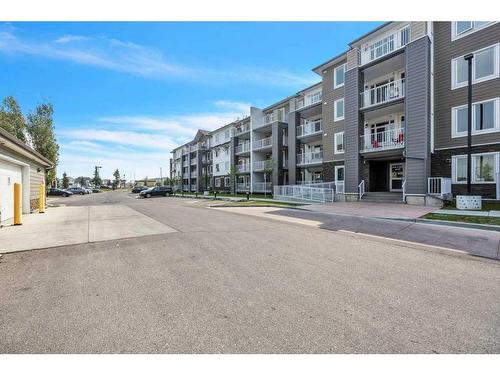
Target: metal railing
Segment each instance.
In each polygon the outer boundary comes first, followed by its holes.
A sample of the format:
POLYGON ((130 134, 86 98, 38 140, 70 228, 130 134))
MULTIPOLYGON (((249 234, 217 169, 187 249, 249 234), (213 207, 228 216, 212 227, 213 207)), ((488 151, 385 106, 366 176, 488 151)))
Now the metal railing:
POLYGON ((257 192, 264 192, 264 191, 268 192, 272 191, 272 182, 254 182, 253 186, 253 190, 257 192))
POLYGON ((250 183, 237 183, 236 186, 237 191, 250 191, 250 183))
POLYGON ((386 103, 395 100, 405 97, 405 79, 403 78, 398 80, 392 81, 380 86, 365 90, 360 93, 360 104, 361 108, 366 108, 380 104, 386 103))
POLYGON ((404 128, 398 128, 394 129, 381 132, 367 134, 360 136, 361 140, 361 151, 376 151, 392 149, 400 148, 404 147, 405 143, 405 133, 404 128))
POLYGON ((191 186, 188 185, 182 185, 182 189, 185 191, 189 191, 189 187, 191 186))
POLYGON ((251 151, 250 150, 250 142, 244 142, 246 143, 239 144, 239 145, 235 147, 235 154, 239 154, 247 152, 251 151))
POLYGON ((283 168, 286 169, 288 168, 288 158, 283 158, 283 168))
POLYGON ((403 202, 407 203, 406 202, 406 182, 407 182, 405 178, 402 184, 402 194, 403 202))
POLYGON ((270 160, 265 160, 261 161, 257 161, 253 162, 253 170, 256 171, 263 171, 263 170, 272 168, 272 161, 270 160))
POLYGON ((323 188, 304 185, 282 185, 280 186, 275 186, 273 192, 273 198, 276 199, 288 201, 311 202, 320 203, 333 202, 335 193, 334 189, 323 188))
POLYGON ((365 182, 363 179, 360 184, 358 186, 358 198, 361 199, 365 193, 365 182))
POLYGON ((248 132, 250 129, 250 124, 248 123, 235 128, 234 130, 234 134, 235 136, 248 132))
POLYGON ((190 161, 190 165, 196 165, 197 163, 197 158, 192 158, 190 161))
POLYGON ((297 156, 297 165, 306 165, 322 163, 323 159, 323 152, 321 151, 317 151, 315 152, 311 152, 299 154, 297 156))
POLYGON ((189 177, 189 173, 183 173, 182 176, 183 178, 188 179, 189 177))
POLYGON ((297 129, 296 133, 297 137, 302 137, 317 134, 322 132, 322 121, 316 121, 312 122, 307 122, 297 127, 297 129))
POLYGON ((182 162, 182 166, 185 167, 189 166, 189 162, 190 161, 186 160, 182 162))
POLYGON ((439 177, 428 177, 428 194, 430 195, 444 197, 452 193, 452 183, 451 178, 439 177))
POLYGON ((195 145, 190 146, 190 150, 191 152, 198 151, 199 147, 199 145, 197 144, 195 145))
POLYGON ((319 91, 312 94, 307 95, 303 98, 297 100, 296 103, 296 108, 299 109, 313 105, 322 101, 322 91, 319 91))
POLYGON ((197 172, 195 171, 196 172, 191 172, 190 175, 191 178, 197 178, 197 172))
POLYGON ((191 191, 196 191, 197 190, 197 186, 195 185, 191 185, 191 191))
POLYGON ((344 194, 345 192, 345 188, 344 181, 339 181, 335 182, 335 190, 337 194, 344 194))
POLYGON ((239 173, 243 173, 250 172, 250 164, 248 163, 244 164, 238 164, 236 167, 236 168, 239 173))
POLYGON ((391 53, 403 47, 409 43, 410 37, 410 30, 409 25, 403 28, 372 43, 366 48, 361 52, 361 65, 368 63, 391 53))
POLYGON ((266 147, 272 146, 272 137, 268 137, 263 139, 253 141, 253 149, 260 149, 266 147))

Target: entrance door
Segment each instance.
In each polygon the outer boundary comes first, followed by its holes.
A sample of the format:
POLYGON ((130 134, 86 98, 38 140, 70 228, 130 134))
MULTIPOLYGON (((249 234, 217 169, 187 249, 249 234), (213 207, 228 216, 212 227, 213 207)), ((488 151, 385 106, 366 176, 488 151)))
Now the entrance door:
POLYGON ((390 191, 396 192, 401 191, 402 191, 402 187, 404 176, 404 163, 391 163, 390 166, 390 191))
POLYGON ((389 186, 388 185, 388 163, 385 161, 371 161, 369 168, 369 179, 370 177, 369 186, 369 191, 374 192, 379 192, 388 191, 389 186))

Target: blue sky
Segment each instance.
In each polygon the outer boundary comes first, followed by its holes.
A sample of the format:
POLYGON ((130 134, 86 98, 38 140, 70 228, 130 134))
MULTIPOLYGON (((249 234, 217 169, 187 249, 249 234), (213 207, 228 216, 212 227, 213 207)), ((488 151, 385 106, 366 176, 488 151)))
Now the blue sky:
POLYGON ((110 177, 115 168, 126 174, 126 179, 158 176, 160 167, 167 173, 170 149, 191 139, 198 128, 214 129, 247 113, 249 105, 264 107, 318 81, 320 77, 311 72, 311 68, 346 50, 348 42, 381 24, 373 22, 318 22, 228 23, 211 22, 195 23, 129 23, 125 22, 95 23, 0 23, 0 96, 14 95, 25 113, 46 99, 54 104, 56 133, 61 146, 58 176, 65 170, 70 176, 91 175, 95 164, 102 165, 102 177, 110 177))

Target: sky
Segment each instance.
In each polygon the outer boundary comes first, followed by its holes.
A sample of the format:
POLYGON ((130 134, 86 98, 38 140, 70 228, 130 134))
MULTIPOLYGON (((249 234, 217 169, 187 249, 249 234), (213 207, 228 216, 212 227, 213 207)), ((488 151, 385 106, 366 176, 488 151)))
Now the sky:
POLYGON ((110 178, 117 167, 128 180, 150 177, 168 176, 170 150, 191 140, 198 129, 212 130, 248 114, 250 105, 263 108, 321 80, 311 69, 346 50, 348 43, 379 25, 375 22, 198 22, 194 23, 168 22, 89 22, 0 23, 0 99, 11 94, 18 100, 24 113, 34 110, 37 104, 48 101, 54 105, 54 122, 60 149, 60 161, 57 171, 60 177, 64 171, 71 177, 91 176, 95 165, 102 166, 101 177, 110 178))

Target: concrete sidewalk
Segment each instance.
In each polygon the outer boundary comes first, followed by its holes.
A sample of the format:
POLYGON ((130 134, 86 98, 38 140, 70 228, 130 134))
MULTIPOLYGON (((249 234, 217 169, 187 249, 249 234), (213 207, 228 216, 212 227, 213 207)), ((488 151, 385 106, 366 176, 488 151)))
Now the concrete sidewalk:
POLYGON ((90 206, 56 207, 47 209, 46 214, 34 214, 23 216, 23 226, 8 226, 0 229, 0 253, 6 253, 18 251, 37 249, 59 246, 143 236, 148 235, 176 232, 176 230, 134 210, 128 206, 118 205, 116 206, 90 206))

